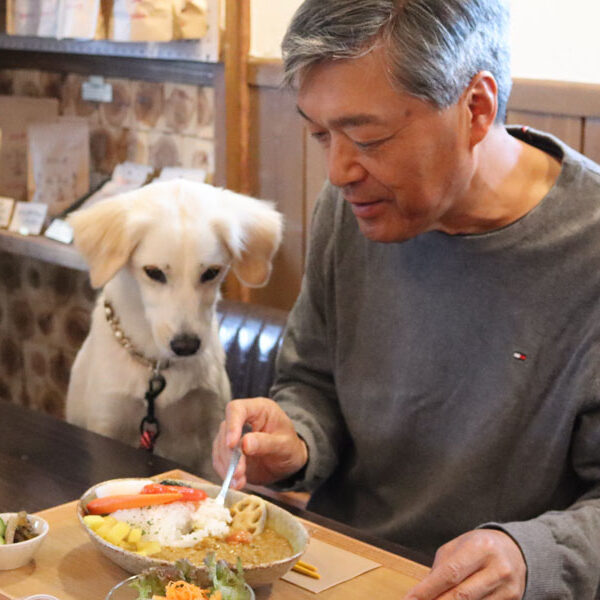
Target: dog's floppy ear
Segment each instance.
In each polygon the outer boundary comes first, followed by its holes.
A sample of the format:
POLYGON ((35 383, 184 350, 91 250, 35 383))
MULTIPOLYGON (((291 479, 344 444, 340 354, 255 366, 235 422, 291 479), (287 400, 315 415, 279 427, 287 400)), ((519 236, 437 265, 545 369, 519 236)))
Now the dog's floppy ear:
POLYGON ((272 269, 272 259, 280 244, 283 226, 281 214, 273 208, 273 204, 269 202, 252 198, 226 190, 220 190, 221 194, 219 201, 222 206, 227 209, 226 213, 215 222, 215 227, 227 246, 232 256, 232 269, 241 282, 250 287, 261 287, 267 283, 272 269))
POLYGON ((125 265, 141 238, 148 222, 147 218, 135 208, 135 194, 130 192, 100 202, 88 208, 70 214, 67 219, 74 231, 74 244, 89 265, 91 285, 95 288, 102 287, 125 265))

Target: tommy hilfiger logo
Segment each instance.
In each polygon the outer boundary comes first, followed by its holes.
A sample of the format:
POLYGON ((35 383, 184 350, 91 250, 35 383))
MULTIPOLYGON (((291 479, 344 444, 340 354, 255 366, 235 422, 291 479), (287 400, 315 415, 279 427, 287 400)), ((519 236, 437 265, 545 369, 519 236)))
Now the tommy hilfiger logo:
POLYGON ((514 352, 513 353, 513 358, 520 361, 524 361, 527 360, 527 355, 521 352, 516 351, 514 352))

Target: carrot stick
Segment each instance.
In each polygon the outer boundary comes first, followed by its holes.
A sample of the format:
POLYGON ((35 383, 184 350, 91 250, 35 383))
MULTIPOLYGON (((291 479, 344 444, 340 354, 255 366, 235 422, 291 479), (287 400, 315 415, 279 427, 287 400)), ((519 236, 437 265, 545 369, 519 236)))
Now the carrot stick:
POLYGON ((120 495, 108 496, 92 500, 86 505, 86 509, 89 514, 97 515, 108 514, 120 509, 137 508, 153 505, 170 503, 183 500, 184 498, 183 494, 177 493, 165 493, 161 494, 148 494, 120 495))

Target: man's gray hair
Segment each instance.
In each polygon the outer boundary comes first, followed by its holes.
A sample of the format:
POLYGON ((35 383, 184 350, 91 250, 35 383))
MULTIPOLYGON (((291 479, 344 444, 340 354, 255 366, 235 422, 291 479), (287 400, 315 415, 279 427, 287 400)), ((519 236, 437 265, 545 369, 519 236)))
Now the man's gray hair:
POLYGON ((400 90, 444 108, 454 104, 476 74, 483 70, 491 72, 498 84, 498 107, 497 122, 503 122, 511 86, 510 59, 509 12, 507 0, 305 0, 294 16, 282 43, 285 85, 291 86, 310 67, 321 61, 361 57, 380 45, 386 49, 391 81, 400 90))

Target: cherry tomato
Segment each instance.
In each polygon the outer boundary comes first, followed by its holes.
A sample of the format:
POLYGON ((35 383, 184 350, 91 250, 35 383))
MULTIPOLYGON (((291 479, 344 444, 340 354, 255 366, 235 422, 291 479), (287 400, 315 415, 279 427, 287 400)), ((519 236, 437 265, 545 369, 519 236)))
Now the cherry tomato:
POLYGON ((228 535, 225 540, 228 543, 238 543, 247 544, 252 541, 252 535, 248 531, 244 530, 235 530, 228 535))

